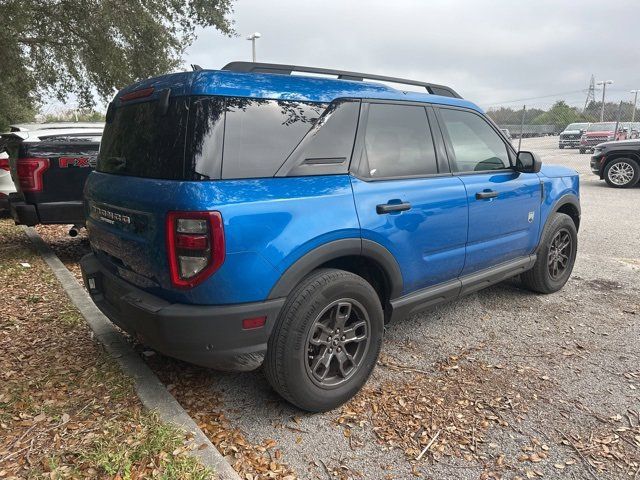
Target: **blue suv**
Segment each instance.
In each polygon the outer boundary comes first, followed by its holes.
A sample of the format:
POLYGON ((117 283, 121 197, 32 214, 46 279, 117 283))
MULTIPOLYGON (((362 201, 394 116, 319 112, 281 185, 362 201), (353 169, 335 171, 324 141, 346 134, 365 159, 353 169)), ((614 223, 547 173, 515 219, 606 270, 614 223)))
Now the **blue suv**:
POLYGON ((120 91, 109 106, 96 169, 85 183, 86 223, 93 252, 82 260, 83 279, 96 305, 118 326, 159 352, 200 365, 227 370, 252 370, 262 365, 269 383, 288 401, 308 411, 325 411, 345 402, 361 388, 374 368, 382 343, 385 324, 519 274, 525 287, 540 293, 556 292, 567 282, 575 261, 580 214, 578 174, 567 168, 542 165, 534 153, 515 150, 496 125, 477 107, 446 86, 367 74, 285 65, 234 62, 221 69, 171 74, 139 82, 120 91), (425 92, 400 91, 386 85, 390 83, 417 85, 425 92))

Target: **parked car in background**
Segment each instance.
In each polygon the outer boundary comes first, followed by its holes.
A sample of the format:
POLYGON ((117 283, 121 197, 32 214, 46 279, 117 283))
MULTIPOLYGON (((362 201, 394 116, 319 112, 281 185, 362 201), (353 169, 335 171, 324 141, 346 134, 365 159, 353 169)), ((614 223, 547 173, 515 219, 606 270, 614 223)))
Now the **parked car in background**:
POLYGON ((640 139, 638 139, 602 143, 596 146, 590 163, 591 169, 594 174, 598 175, 600 179, 604 179, 609 186, 617 188, 628 188, 637 184, 640 177, 640 139))
POLYGON ((546 166, 531 152, 517 152, 480 109, 447 86, 359 73, 283 65, 235 62, 220 70, 184 72, 142 81, 121 90, 110 104, 96 171, 89 176, 85 190, 88 235, 93 252, 81 260, 84 282, 96 305, 116 324, 142 342, 163 353, 201 365, 230 370, 252 370, 263 364, 268 382, 286 399, 304 410, 325 411, 346 402, 363 386, 376 364, 386 323, 517 275, 533 292, 550 293, 561 289, 570 276, 575 259, 580 212, 578 174, 560 166, 546 166), (424 93, 397 90, 375 80, 422 86, 424 93))
POLYGON ((580 139, 587 129, 590 123, 571 123, 560 133, 559 138, 559 149, 570 148, 578 148, 580 144, 580 139))
POLYGON ((88 175, 94 168, 104 124, 100 123, 88 123, 78 127, 62 127, 55 125, 50 128, 35 130, 16 130, 4 135, 10 156, 11 173, 17 192, 9 195, 9 209, 16 223, 31 226, 38 224, 71 224, 75 226, 69 234, 77 234, 77 228, 83 226, 85 222, 82 198, 84 185, 88 175))
POLYGON ((8 209, 9 204, 8 202, 9 194, 16 191, 10 174, 9 160, 9 156, 5 149, 4 149, 2 140, 0 137, 0 210, 4 210, 8 209))
POLYGON ((585 132, 581 137, 580 142, 579 151, 582 155, 588 151, 593 152, 595 146, 603 142, 623 140, 627 138, 627 134, 622 123, 617 124, 616 122, 600 122, 590 124, 585 132), (616 125, 618 125, 618 128, 616 132, 616 125))

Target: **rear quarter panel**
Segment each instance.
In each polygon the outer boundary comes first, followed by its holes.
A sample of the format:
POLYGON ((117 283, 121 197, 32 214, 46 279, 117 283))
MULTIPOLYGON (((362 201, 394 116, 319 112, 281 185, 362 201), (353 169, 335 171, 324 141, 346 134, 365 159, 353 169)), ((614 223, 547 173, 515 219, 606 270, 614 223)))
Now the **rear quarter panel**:
MULTIPOLYGON (((342 238, 359 238, 359 225, 355 209, 349 177, 345 175, 285 178, 249 179, 222 181, 171 181, 112 175, 96 172, 89 177, 85 194, 87 200, 151 213, 153 225, 144 238, 131 239, 131 245, 145 256, 161 286, 147 290, 170 301, 197 304, 231 304, 264 300, 283 272, 304 254, 325 243, 342 238), (164 225, 167 212, 172 211, 220 211, 223 219, 226 249, 226 258, 221 268, 201 284, 191 290, 178 290, 171 286, 168 272, 164 225)), ((89 218, 88 225, 91 240, 92 231, 104 239, 116 241, 120 233, 110 226, 89 218)))

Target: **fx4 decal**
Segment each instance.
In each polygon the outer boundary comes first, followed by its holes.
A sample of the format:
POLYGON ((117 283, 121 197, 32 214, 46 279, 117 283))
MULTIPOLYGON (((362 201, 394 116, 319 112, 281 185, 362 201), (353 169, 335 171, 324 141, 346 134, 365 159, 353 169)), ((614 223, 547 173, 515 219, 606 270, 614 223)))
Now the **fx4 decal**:
POLYGON ((84 168, 89 168, 95 165, 95 160, 89 157, 59 157, 58 164, 59 168, 77 167, 84 168))

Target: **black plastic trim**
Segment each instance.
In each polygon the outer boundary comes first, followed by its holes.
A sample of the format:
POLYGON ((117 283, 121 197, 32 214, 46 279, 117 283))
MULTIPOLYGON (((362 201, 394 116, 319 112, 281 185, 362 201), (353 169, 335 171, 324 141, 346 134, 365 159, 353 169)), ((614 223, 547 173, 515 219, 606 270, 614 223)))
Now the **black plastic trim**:
MULTIPOLYGON (((557 200, 548 216, 543 227, 541 231, 540 239, 542 239, 544 235, 545 230, 550 222, 552 217, 554 213, 557 213, 560 208, 565 205, 570 204, 575 207, 578 213, 578 225, 576 225, 576 231, 578 231, 580 222, 581 214, 581 208, 579 200, 574 194, 565 194, 557 200)), ((541 246, 540 242, 536 249, 536 253, 541 246)))
POLYGON ((226 370, 251 370, 260 366, 266 352, 268 339, 285 300, 281 298, 258 302, 229 305, 196 305, 172 303, 144 291, 109 272, 94 254, 88 254, 80 262, 85 285, 97 307, 114 323, 145 344, 164 354, 199 365, 226 370), (266 316, 265 326, 247 330, 242 328, 242 319, 266 316))
POLYGON ((536 260, 536 254, 516 259, 463 277, 413 292, 391 301, 391 321, 396 321, 440 303, 471 293, 506 279, 524 272, 533 267, 536 260))
POLYGON ((285 271, 269 293, 268 299, 286 297, 303 278, 319 266, 332 260, 347 256, 359 256, 373 260, 380 265, 387 279, 389 288, 390 298, 395 298, 402 294, 403 284, 401 271, 397 262, 389 250, 377 243, 369 240, 357 238, 349 238, 329 242, 307 253, 299 259, 285 271))

